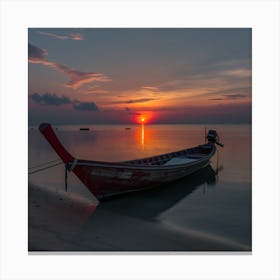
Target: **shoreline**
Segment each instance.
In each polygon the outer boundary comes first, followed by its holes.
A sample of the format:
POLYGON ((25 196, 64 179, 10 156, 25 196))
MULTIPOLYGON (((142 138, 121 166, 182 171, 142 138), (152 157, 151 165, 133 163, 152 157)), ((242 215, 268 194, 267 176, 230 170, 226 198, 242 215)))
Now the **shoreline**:
MULTIPOLYGON (((127 215, 124 213, 129 213, 130 209, 124 209, 116 210, 120 207, 129 205, 142 200, 137 196, 127 196, 114 200, 98 203, 94 199, 90 200, 74 194, 50 192, 29 183, 28 192, 28 247, 29 253, 50 252, 66 252, 119 253, 124 252, 161 253, 170 253, 212 252, 210 253, 226 252, 251 253, 251 249, 233 242, 227 242, 224 240, 186 230, 179 230, 175 227, 158 221, 155 216, 148 216, 143 213, 131 213, 127 215)), ((144 206, 142 211, 145 212, 144 206)))

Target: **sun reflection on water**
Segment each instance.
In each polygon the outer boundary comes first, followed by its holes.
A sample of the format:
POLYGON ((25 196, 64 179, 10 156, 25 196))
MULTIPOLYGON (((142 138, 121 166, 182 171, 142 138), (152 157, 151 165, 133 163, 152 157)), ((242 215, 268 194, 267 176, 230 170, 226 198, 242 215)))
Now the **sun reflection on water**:
POLYGON ((144 149, 145 139, 145 130, 144 123, 142 123, 141 132, 141 141, 142 149, 144 149))

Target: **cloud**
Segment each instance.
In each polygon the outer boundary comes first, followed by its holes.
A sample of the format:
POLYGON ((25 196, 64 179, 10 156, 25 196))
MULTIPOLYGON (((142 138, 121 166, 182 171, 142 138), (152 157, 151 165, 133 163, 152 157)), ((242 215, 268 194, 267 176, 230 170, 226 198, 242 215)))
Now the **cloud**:
POLYGON ((78 33, 74 33, 70 35, 72 40, 81 41, 79 40, 84 40, 84 36, 82 34, 78 33))
POLYGON ((239 78, 250 78, 252 76, 252 72, 251 69, 234 69, 232 70, 227 70, 222 72, 221 74, 225 76, 229 76, 239 78))
POLYGON ((55 106, 66 104, 70 104, 71 102, 71 100, 67 97, 64 96, 60 97, 54 94, 46 93, 41 95, 37 93, 35 93, 30 96, 32 100, 36 102, 37 103, 44 105, 57 105, 55 106))
POLYGON ((159 98, 140 98, 136 99, 122 100, 114 101, 110 101, 110 104, 130 104, 143 103, 151 101, 161 99, 159 98))
POLYGON ((212 91, 203 95, 218 95, 222 97, 219 97, 210 98, 207 100, 216 100, 235 99, 250 98, 251 94, 251 87, 241 87, 239 88, 232 88, 221 90, 216 91, 212 91), (237 92, 239 93, 236 93, 237 92))
POLYGON ((151 101, 159 99, 160 98, 140 98, 138 99, 134 99, 121 102, 121 103, 125 103, 129 104, 134 103, 142 103, 151 101))
POLYGON ((108 91, 103 89, 98 85, 88 85, 86 86, 82 88, 81 88, 79 93, 84 94, 103 94, 108 93, 108 91))
POLYGON ((131 109, 127 107, 126 106, 125 111, 127 111, 128 115, 133 115, 138 116, 142 114, 131 110, 131 109))
POLYGON ((211 98, 207 100, 216 101, 225 100, 223 98, 211 98))
POLYGON ((222 95, 228 99, 235 99, 246 98, 249 96, 242 94, 224 94, 222 95))
POLYGON ((73 33, 67 36, 68 35, 59 35, 52 33, 45 32, 39 31, 37 31, 37 33, 43 35, 51 37, 62 40, 72 40, 77 41, 84 40, 84 38, 82 34, 78 33, 73 33))
POLYGON ((40 48, 30 44, 28 44, 28 59, 31 60, 44 60, 46 55, 48 54, 46 50, 40 48))
POLYGON ((239 60, 235 60, 219 62, 214 62, 198 68, 190 69, 188 67, 177 75, 176 74, 176 79, 166 80, 162 83, 157 85, 161 93, 167 92, 187 94, 189 98, 199 97, 197 96, 203 97, 216 98, 215 94, 220 95, 227 93, 238 94, 246 94, 250 99, 252 87, 252 83, 251 79, 252 75, 251 66, 251 59, 241 59, 239 60))
POLYGON ((112 81, 106 75, 92 72, 86 72, 78 71, 74 69, 67 67, 63 65, 56 64, 55 68, 56 68, 63 72, 70 77, 70 79, 66 85, 66 86, 71 87, 74 89, 76 89, 80 87, 85 84, 87 84, 93 82, 105 82, 112 81))
POLYGON ((144 89, 154 91, 159 89, 157 87, 147 86, 143 86, 142 89, 144 89))
POLYGON ((35 93, 29 96, 29 98, 35 102, 41 105, 45 105, 58 106, 67 104, 71 104, 74 109, 82 111, 97 111, 99 110, 97 106, 94 102, 82 102, 78 100, 71 100, 70 98, 63 96, 61 97, 55 94, 46 93, 44 94, 35 93))
POLYGON ((77 110, 84 111, 97 111, 99 110, 97 106, 94 102, 83 102, 77 101, 73 103, 73 108, 77 110))
POLYGON ((28 45, 28 56, 29 54, 28 61, 31 63, 37 64, 41 64, 54 69, 63 73, 67 75, 69 79, 69 80, 65 85, 65 86, 70 87, 74 89, 76 89, 80 87, 85 84, 88 84, 94 82, 106 82, 111 81, 111 79, 105 75, 103 74, 92 72, 85 72, 79 71, 73 68, 71 68, 65 65, 50 61, 46 59, 47 51, 36 46, 29 44, 28 45))
POLYGON ((251 94, 251 92, 252 88, 250 87, 231 87, 233 88, 229 88, 218 90, 212 91, 209 93, 213 94, 217 94, 228 95, 235 94, 237 92, 242 95, 250 96, 251 94))

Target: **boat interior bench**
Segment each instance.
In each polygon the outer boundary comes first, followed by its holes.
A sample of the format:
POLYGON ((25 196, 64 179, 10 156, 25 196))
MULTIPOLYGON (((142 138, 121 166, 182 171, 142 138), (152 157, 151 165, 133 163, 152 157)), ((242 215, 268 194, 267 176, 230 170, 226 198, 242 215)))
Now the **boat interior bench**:
POLYGON ((177 157, 173 158, 162 165, 167 166, 171 165, 184 164, 189 163, 197 160, 197 159, 186 157, 177 157))

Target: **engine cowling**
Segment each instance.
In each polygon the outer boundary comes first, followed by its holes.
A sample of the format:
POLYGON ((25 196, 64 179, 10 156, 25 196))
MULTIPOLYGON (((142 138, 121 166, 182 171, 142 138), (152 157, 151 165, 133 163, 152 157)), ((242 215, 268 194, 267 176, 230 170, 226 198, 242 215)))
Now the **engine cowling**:
POLYGON ((222 147, 225 146, 218 141, 220 141, 219 138, 218 133, 214 130, 209 130, 206 139, 207 137, 207 139, 209 143, 213 143, 218 145, 222 147))

